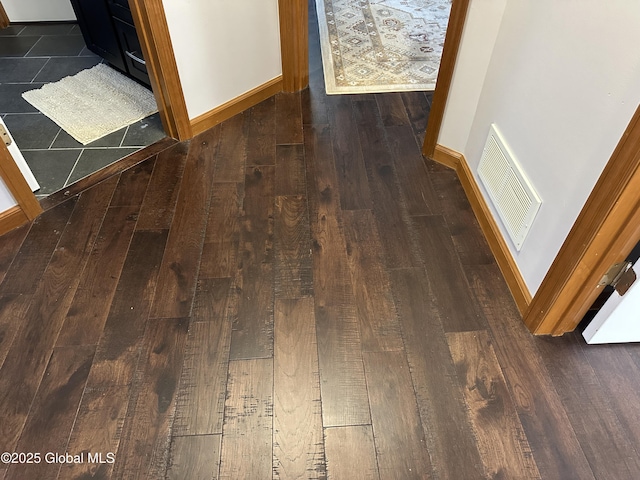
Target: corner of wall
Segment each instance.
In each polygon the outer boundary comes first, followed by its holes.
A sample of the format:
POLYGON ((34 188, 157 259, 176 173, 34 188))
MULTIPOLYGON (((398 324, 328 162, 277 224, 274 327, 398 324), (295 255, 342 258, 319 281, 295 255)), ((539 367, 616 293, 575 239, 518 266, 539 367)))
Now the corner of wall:
POLYGON ((253 106, 283 90, 283 81, 282 74, 268 82, 253 89, 248 92, 217 107, 191 120, 191 128, 194 136, 253 106))

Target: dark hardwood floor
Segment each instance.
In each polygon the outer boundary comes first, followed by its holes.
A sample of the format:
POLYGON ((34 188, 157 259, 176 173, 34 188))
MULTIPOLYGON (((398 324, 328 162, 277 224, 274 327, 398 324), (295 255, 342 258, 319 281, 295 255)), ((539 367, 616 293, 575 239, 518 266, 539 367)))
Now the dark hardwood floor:
POLYGON ((311 88, 297 94, 280 94, 185 143, 164 141, 127 160, 129 167, 117 173, 114 168, 43 201, 46 211, 34 222, 0 238, 0 452, 19 452, 0 466, 0 479, 305 479, 609 479, 640 479, 640 351, 636 345, 586 346, 577 333, 560 338, 534 338, 525 329, 454 172, 422 158, 420 148, 429 109, 429 95, 421 92, 334 97, 324 95, 317 38, 311 33, 311 88))

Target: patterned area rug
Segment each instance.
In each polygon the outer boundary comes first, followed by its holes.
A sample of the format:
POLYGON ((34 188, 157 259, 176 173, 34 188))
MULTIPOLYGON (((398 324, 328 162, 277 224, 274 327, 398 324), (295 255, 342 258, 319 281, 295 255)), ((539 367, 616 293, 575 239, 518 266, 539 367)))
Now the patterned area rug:
POLYGON ((387 92, 391 91, 434 90, 436 82, 452 0, 316 0, 327 94, 387 92))

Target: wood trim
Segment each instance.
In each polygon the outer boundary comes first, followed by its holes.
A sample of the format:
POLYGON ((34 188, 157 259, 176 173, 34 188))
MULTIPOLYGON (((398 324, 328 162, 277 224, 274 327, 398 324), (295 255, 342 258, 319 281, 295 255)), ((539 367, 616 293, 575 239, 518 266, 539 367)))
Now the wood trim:
POLYGON ((437 144, 431 157, 434 161, 452 169, 457 170, 458 166, 463 160, 463 154, 444 146, 437 144))
POLYGON ((283 90, 283 79, 281 75, 272 80, 247 92, 246 93, 223 104, 197 117, 191 121, 191 128, 194 136, 249 108, 253 106, 283 90))
POLYGON ((512 295, 520 312, 523 316, 533 299, 506 242, 485 200, 474 176, 463 154, 447 147, 437 144, 434 150, 433 160, 448 167, 455 169, 463 188, 481 228, 512 295))
POLYGON ((532 301, 532 296, 500 230, 464 156, 460 154, 460 159, 456 171, 464 190, 491 250, 502 273, 510 291, 521 314, 524 315, 532 301))
POLYGON ((285 92, 295 92, 303 89, 309 84, 309 75, 308 58, 309 54, 308 45, 308 4, 306 0, 278 0, 279 10, 282 66, 283 88, 285 92))
POLYGON ((559 335, 574 330, 601 291, 597 284, 610 265, 624 259, 640 239, 640 107, 638 107, 616 148, 536 294, 524 318, 525 323, 532 333, 559 335))
POLYGON ((432 158, 435 152, 453 76, 454 71, 470 0, 453 0, 449 19, 437 81, 429 116, 422 152, 427 158, 432 158))
POLYGON ((131 9, 136 29, 147 65, 150 80, 164 128, 168 135, 181 140, 185 140, 192 137, 191 125, 181 84, 167 23, 162 0, 128 0, 131 9))
POLYGON ((5 211, 0 213, 0 235, 3 235, 8 232, 28 222, 29 220, 24 213, 22 209, 19 205, 17 205, 5 211))
POLYGON ((9 17, 8 16, 1 2, 0 3, 0 29, 3 29, 8 27, 10 23, 9 17))
POLYGON ((39 203, 12 157, 4 142, 0 142, 0 176, 4 182, 28 220, 32 220, 43 211, 39 203))

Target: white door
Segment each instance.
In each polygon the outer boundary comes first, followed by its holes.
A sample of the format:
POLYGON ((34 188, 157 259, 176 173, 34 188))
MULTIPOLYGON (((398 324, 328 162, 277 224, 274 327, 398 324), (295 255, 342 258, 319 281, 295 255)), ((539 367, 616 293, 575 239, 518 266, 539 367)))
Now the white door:
POLYGON ((24 177, 32 191, 37 191, 40 187, 35 177, 31 171, 18 147, 12 137, 9 131, 1 118, 0 119, 0 123, 5 129, 9 134, 11 138, 11 144, 7 147, 16 164, 22 173, 24 177))
POLYGON ((615 343, 640 342, 640 274, 640 260, 634 264, 633 268, 639 278, 622 297, 615 291, 583 332, 584 339, 590 344, 615 343))

